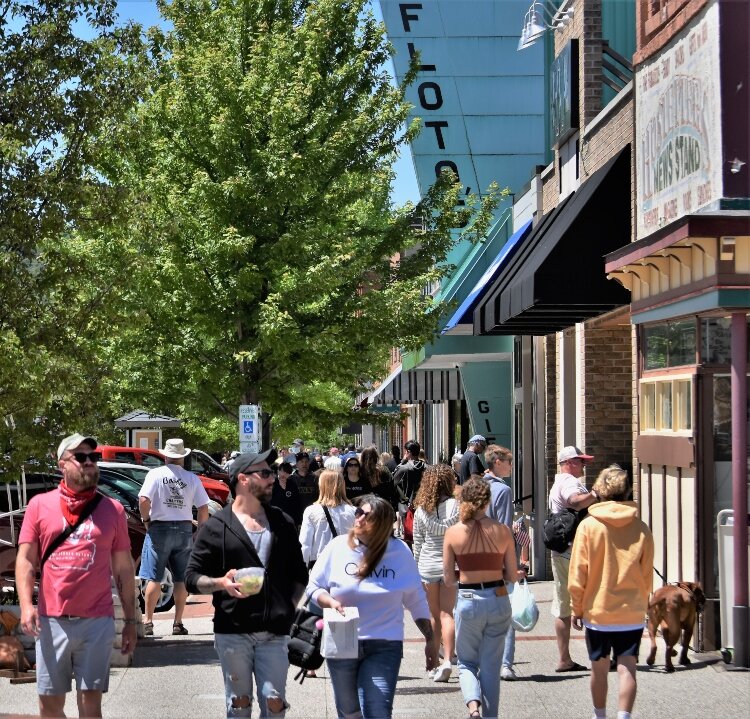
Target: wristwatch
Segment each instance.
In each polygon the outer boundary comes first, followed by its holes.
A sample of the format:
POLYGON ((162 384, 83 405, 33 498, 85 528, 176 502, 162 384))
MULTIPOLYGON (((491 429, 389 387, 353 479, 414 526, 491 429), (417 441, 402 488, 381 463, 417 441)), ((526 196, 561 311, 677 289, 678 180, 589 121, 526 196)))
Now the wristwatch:
POLYGON ((141 517, 141 519, 144 525, 150 523, 150 517, 145 518, 141 517))

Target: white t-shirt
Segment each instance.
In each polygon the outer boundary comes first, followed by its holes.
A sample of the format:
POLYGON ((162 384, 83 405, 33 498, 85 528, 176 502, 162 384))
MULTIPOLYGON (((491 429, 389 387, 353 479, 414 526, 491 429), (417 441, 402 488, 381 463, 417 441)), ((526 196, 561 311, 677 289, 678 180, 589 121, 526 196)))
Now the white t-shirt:
MULTIPOLYGON (((568 473, 560 473, 555 476, 555 480, 550 492, 548 505, 551 512, 555 514, 559 514, 570 508, 569 501, 575 495, 588 493, 587 489, 580 479, 568 473)), ((558 555, 570 558, 570 552, 571 544, 566 551, 561 553, 552 551, 553 557, 558 555)))
POLYGON ((199 478, 193 473, 178 465, 168 464, 152 469, 147 473, 139 495, 146 497, 151 500, 151 508, 150 517, 152 521, 189 521, 193 519, 192 510, 193 506, 200 507, 208 504, 209 498, 199 478))
POLYGON ((430 617, 426 596, 413 555, 406 545, 399 539, 391 538, 385 553, 371 575, 359 581, 357 570, 364 551, 360 544, 350 549, 347 536, 338 536, 327 544, 311 572, 306 594, 314 599, 323 589, 345 606, 356 606, 359 611, 359 640, 378 639, 402 641, 404 637, 404 608, 408 609, 415 620, 430 617))

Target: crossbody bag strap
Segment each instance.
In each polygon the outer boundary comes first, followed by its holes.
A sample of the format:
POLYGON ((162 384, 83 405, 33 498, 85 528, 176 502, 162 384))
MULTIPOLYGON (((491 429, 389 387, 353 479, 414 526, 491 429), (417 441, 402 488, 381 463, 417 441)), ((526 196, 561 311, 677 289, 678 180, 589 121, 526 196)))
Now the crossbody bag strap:
POLYGON ((70 525, 53 540, 47 548, 40 562, 40 571, 53 552, 90 516, 98 505, 102 498, 102 494, 96 494, 94 498, 86 505, 78 519, 74 525, 70 525))
POLYGON ((323 505, 323 509, 329 526, 333 537, 339 536, 334 526, 329 510, 327 506, 323 505))

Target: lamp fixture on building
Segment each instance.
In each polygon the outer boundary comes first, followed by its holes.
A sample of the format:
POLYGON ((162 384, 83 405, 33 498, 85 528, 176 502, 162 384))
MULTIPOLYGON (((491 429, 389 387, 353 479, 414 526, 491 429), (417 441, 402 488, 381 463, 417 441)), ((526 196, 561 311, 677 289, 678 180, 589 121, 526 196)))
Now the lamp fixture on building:
POLYGON ((548 29, 560 29, 569 23, 574 13, 573 0, 564 0, 558 9, 553 15, 544 2, 534 0, 525 16, 518 47, 519 51, 529 47, 542 37, 548 29))

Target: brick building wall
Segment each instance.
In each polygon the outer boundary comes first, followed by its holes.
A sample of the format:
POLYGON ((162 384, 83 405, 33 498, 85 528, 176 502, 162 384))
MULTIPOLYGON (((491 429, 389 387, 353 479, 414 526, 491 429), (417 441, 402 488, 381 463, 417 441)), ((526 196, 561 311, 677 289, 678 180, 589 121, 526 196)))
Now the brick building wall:
POLYGON ((594 455, 596 459, 587 472, 587 481, 592 482, 601 470, 613 462, 624 464, 632 462, 633 450, 632 415, 632 360, 631 328, 629 324, 602 327, 588 326, 582 334, 582 356, 583 372, 581 385, 583 413, 583 442, 586 452, 594 455))
POLYGON ((639 0, 636 9, 636 50, 633 60, 634 65, 640 64, 663 47, 691 21, 693 17, 707 5, 708 0, 639 0))

